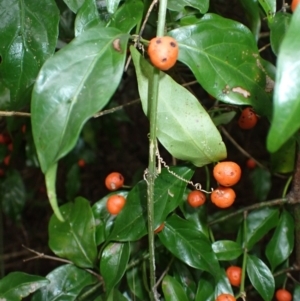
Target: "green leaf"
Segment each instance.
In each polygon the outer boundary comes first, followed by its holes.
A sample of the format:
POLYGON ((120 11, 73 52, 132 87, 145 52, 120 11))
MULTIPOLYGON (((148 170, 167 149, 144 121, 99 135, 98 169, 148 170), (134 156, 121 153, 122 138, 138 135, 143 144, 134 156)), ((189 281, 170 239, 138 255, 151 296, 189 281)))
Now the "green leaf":
POLYGON ((124 196, 127 200, 128 191, 122 190, 117 190, 119 191, 110 193, 95 203, 92 207, 92 211, 94 216, 96 228, 96 244, 99 245, 106 240, 107 236, 108 237, 114 221, 116 217, 115 215, 111 215, 107 210, 106 206, 107 200, 110 196, 116 194, 124 196))
POLYGON ((214 284, 214 280, 210 275, 203 273, 198 284, 197 292, 196 294, 195 301, 215 301, 214 294, 215 288, 214 284))
POLYGON ((108 24, 109 27, 113 27, 117 28, 123 32, 125 32, 129 33, 141 20, 143 16, 144 6, 143 2, 139 0, 127 0, 114 14, 111 18, 110 22, 108 24))
POLYGON ((284 209, 280 217, 279 222, 271 239, 266 247, 266 255, 273 271, 274 271, 276 267, 285 261, 290 255, 293 250, 294 246, 294 222, 293 218, 289 212, 284 209))
POLYGON ((227 240, 220 240, 218 241, 217 241, 212 244, 212 248, 217 257, 219 261, 223 260, 225 261, 229 261, 237 259, 243 252, 241 245, 233 241, 227 240))
POLYGON ((289 26, 291 19, 292 15, 288 13, 282 12, 277 12, 272 23, 269 24, 270 30, 270 37, 271 45, 273 52, 277 55, 278 55, 280 47, 280 46, 289 26))
POLYGON ((227 103, 242 105, 249 104, 261 115, 271 116, 271 110, 270 93, 273 87, 273 81, 269 73, 259 55, 255 39, 249 29, 240 23, 212 14, 207 14, 196 24, 182 27, 171 31, 169 34, 177 40, 179 44, 179 60, 189 67, 202 87, 210 94, 217 99, 227 103))
POLYGON ((259 8, 258 1, 256 0, 240 0, 241 3, 244 9, 244 12, 249 25, 249 27, 254 36, 256 41, 258 41, 261 27, 261 21, 259 8))
POLYGON ((126 272, 126 276, 128 287, 129 287, 131 292, 141 300, 147 300, 148 296, 149 297, 147 292, 144 286, 143 280, 143 276, 141 272, 141 270, 139 266, 136 266, 131 268, 126 272))
POLYGON ((279 219, 279 210, 276 208, 270 208, 266 207, 264 208, 255 210, 249 213, 247 220, 247 233, 246 242, 247 242, 246 246, 249 251, 264 235, 265 235, 273 228, 277 226, 279 219))
POLYGON ((273 22, 274 17, 276 12, 276 0, 258 0, 264 11, 270 23, 273 22))
POLYGON ((10 91, 10 103, 5 103, 4 109, 17 110, 23 108, 29 100, 32 86, 41 67, 47 58, 54 53, 58 35, 59 11, 54 0, 47 0, 39 1, 29 0, 25 1, 11 0, 2 0, 0 6, 0 17, 1 21, 0 34, 0 57, 2 57, 2 61, 0 65, 0 77, 3 81, 5 85, 10 91))
POLYGON ((209 231, 207 223, 207 206, 201 206, 197 208, 194 208, 189 205, 187 201, 187 196, 190 191, 189 189, 186 194, 185 192, 184 199, 185 201, 181 204, 180 208, 185 218, 186 219, 194 223, 198 230, 202 232, 206 237, 209 237, 209 231))
MULTIPOLYGON (((126 200, 126 204, 122 210, 115 219, 114 226, 108 240, 127 241, 131 241, 139 239, 147 233, 147 185, 145 181, 142 181, 135 185, 129 193, 126 200)), ((166 218, 168 214, 174 210, 182 201, 182 199, 187 183, 171 174, 166 168, 163 168, 159 176, 155 179, 154 198, 154 229, 158 227, 166 218)), ((190 180, 195 170, 185 166, 177 166, 175 167, 170 167, 170 171, 182 178, 190 180)))
POLYGON ((59 51, 43 65, 38 77, 33 91, 31 109, 31 116, 33 135, 42 171, 46 173, 49 168, 74 147, 84 123, 98 111, 106 105, 118 86, 122 76, 126 53, 125 49, 128 41, 128 35, 124 34, 113 28, 104 28, 97 26, 84 32, 70 43, 59 51), (118 49, 114 48, 113 43, 117 43, 118 49))
POLYGON ((119 243, 115 242, 107 245, 103 251, 100 262, 100 272, 104 279, 107 294, 111 293, 110 292, 122 278, 126 271, 126 270, 130 255, 130 247, 129 243, 119 243))
POLYGON ((14 301, 18 301, 29 295, 49 283, 49 282, 46 278, 38 276, 31 275, 20 272, 12 272, 7 275, 0 280, 0 300, 14 301))
POLYGON ((50 272, 46 277, 50 282, 47 286, 45 286, 37 292, 34 295, 31 301, 58 301, 62 300, 65 301, 75 301, 77 297, 84 288, 90 285, 94 284, 98 281, 96 277, 84 270, 77 267, 72 264, 63 265, 50 272))
MULTIPOLYGON (((176 158, 189 161, 199 167, 209 163, 218 161, 226 157, 226 149, 219 132, 214 125, 210 117, 195 97, 183 87, 178 84, 169 76, 161 71, 158 92, 157 127, 157 137, 164 147, 176 158)), ((141 99, 144 112, 148 116, 148 85, 154 68, 143 58, 135 48, 131 47, 131 52, 137 75, 139 92, 141 99)))
POLYGON ((162 244, 175 256, 190 266, 199 269, 206 271, 212 274, 216 277, 219 277, 219 272, 220 268, 216 257, 212 250, 210 242, 206 236, 198 230, 194 223, 183 219, 175 215, 173 215, 167 219, 164 229, 159 235, 159 238, 162 244))
POLYGON ((200 14, 204 14, 208 11, 209 5, 209 1, 207 0, 197 1, 199 0, 169 0, 167 4, 167 8, 170 10, 174 11, 178 11, 180 12, 185 10, 183 9, 187 6, 192 7, 199 10, 202 13, 200 14))
POLYGON ((75 203, 68 203, 60 207, 63 216, 66 222, 59 221, 55 215, 52 216, 49 223, 49 247, 57 256, 71 260, 75 264, 80 267, 93 268, 97 257, 97 250, 95 240, 95 222, 89 202, 83 198, 79 197, 75 199, 75 203))
POLYGON ((266 200, 271 188, 272 183, 271 180, 271 175, 269 171, 265 169, 260 168, 256 168, 251 172, 250 177, 253 187, 253 191, 256 198, 259 202, 265 201, 266 200))
POLYGON ((110 14, 116 13, 115 12, 117 9, 120 2, 120 0, 106 0, 107 10, 110 14))
POLYGON ((299 29, 300 17, 300 10, 296 10, 291 19, 291 22, 280 47, 277 62, 277 70, 274 94, 274 112, 270 130, 267 139, 267 147, 270 152, 274 152, 280 148, 300 127, 300 101, 300 62, 299 58, 300 54, 300 33, 299 29))
POLYGON ((271 272, 264 262, 260 259, 255 256, 251 255, 248 255, 247 266, 247 274, 249 278, 251 283, 253 286, 262 297, 265 301, 271 301, 274 294, 275 287, 274 278, 271 272))
POLYGON ((220 125, 229 123, 235 116, 236 114, 235 110, 230 112, 225 112, 218 115, 212 117, 212 120, 216 127, 220 125))
POLYGON ((106 301, 128 301, 128 299, 121 294, 118 290, 114 290, 110 293, 109 297, 104 299, 106 301))
POLYGON ((194 281, 192 272, 190 268, 184 263, 178 260, 174 260, 176 261, 173 264, 173 273, 174 278, 180 283, 184 290, 189 300, 193 300, 195 299, 196 285, 195 281, 194 281))
POLYGON ((0 185, 0 199, 2 207, 4 213, 12 219, 16 220, 20 219, 22 212, 26 202, 26 192, 23 180, 20 174, 17 170, 10 170, 3 181, 0 185))
POLYGON ((71 10, 75 13, 77 13, 77 12, 82 5, 84 4, 85 0, 63 0, 70 9, 71 10))
POLYGON ((166 301, 187 301, 191 299, 188 299, 186 293, 185 293, 183 288, 177 280, 172 277, 168 275, 167 275, 163 278, 162 285, 162 289, 164 297, 166 301))
POLYGON ((80 8, 76 16, 75 23, 75 35, 76 37, 80 35, 83 32, 89 29, 98 25, 100 25, 104 26, 105 24, 104 22, 102 23, 99 17, 99 12, 98 14, 97 6, 95 0, 86 0, 80 8))
POLYGON ((272 153, 271 154, 271 164, 272 172, 275 173, 289 173, 293 171, 294 170, 296 154, 296 149, 297 145, 295 140, 294 139, 290 139, 282 145, 276 152, 272 153))

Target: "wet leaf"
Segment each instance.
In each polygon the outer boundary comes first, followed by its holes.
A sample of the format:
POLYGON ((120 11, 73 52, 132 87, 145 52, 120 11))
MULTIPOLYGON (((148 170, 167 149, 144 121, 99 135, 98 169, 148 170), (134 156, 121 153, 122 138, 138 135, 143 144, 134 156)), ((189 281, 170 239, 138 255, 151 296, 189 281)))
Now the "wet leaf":
POLYGON ((162 284, 162 288, 164 297, 166 301, 188 301, 189 299, 187 297, 186 293, 185 293, 183 288, 177 280, 172 277, 168 275, 166 275, 163 279, 162 284))
POLYGON ((220 240, 218 241, 217 241, 212 244, 212 248, 218 259, 218 260, 222 261, 220 260, 228 261, 237 259, 243 252, 241 245, 233 241, 227 240, 220 240))

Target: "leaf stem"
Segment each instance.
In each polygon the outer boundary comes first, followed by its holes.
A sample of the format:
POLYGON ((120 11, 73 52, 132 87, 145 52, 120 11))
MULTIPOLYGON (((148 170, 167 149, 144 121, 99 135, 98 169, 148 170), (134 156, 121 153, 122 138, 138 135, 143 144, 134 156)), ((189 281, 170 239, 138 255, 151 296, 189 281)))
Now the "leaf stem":
MULTIPOLYGON (((149 158, 148 171, 146 176, 147 178, 147 204, 148 226, 149 259, 150 263, 150 297, 151 301, 158 301, 159 297, 156 286, 155 265, 155 256, 154 233, 154 185, 156 174, 156 154, 157 142, 156 138, 157 134, 157 114, 158 96, 159 84, 160 70, 153 67, 153 71, 152 78, 149 82, 148 91, 148 100, 149 108, 148 108, 150 123, 150 131, 149 154, 149 158)), ((158 19, 157 36, 162 36, 164 33, 166 15, 167 5, 167 0, 161 0, 159 6, 158 19)))
POLYGON ((240 294, 244 294, 245 292, 245 278, 246 272, 247 254, 248 250, 247 249, 247 231, 248 233, 247 224, 247 217, 248 213, 246 210, 244 213, 244 229, 243 233, 244 247, 243 259, 242 266, 242 272, 240 290, 240 294))

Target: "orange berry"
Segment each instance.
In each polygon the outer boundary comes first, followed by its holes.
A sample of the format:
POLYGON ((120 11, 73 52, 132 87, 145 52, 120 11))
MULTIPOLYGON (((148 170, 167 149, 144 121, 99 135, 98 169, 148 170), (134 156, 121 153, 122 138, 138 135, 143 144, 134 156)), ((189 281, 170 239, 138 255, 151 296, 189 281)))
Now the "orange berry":
POLYGON ((231 266, 227 268, 226 273, 227 276, 231 285, 234 286, 240 286, 241 282, 242 273, 242 269, 240 267, 236 266, 231 266))
POLYGON ((256 124, 258 120, 258 118, 257 116, 251 107, 248 107, 244 109, 241 114, 238 121, 238 124, 241 129, 252 129, 256 124))
POLYGON ((4 133, 5 134, 0 134, 0 144, 7 144, 11 143, 11 138, 8 134, 4 133))
POLYGON ((83 159, 79 159, 77 163, 79 167, 83 168, 86 164, 85 160, 83 159))
POLYGON ((156 234, 160 232, 164 229, 165 224, 163 222, 158 228, 154 230, 155 235, 156 234))
POLYGON ((205 195, 202 191, 196 190, 195 191, 191 191, 188 195, 187 200, 190 206, 195 207, 195 208, 200 206, 204 204, 206 200, 206 196, 205 195))
POLYGON ((4 169, 0 169, 0 177, 3 177, 5 174, 5 170, 4 169))
POLYGON ((218 188, 214 190, 211 194, 211 200, 217 207, 221 208, 225 208, 229 207, 234 203, 236 195, 233 189, 232 188, 219 186, 218 188))
POLYGON ((225 162, 220 162, 216 164, 213 170, 213 175, 216 180, 220 185, 228 187, 234 185, 240 180, 241 176, 241 169, 239 165, 234 162, 228 161, 223 161, 225 162))
POLYGON ((7 147, 10 152, 14 151, 13 150, 13 143, 10 143, 10 145, 9 143, 7 147))
POLYGON ((300 2, 300 0, 293 0, 291 4, 291 8, 292 12, 294 12, 299 4, 300 2))
POLYGON ((292 296, 290 292, 285 289, 281 288, 283 289, 278 289, 276 292, 275 296, 277 301, 290 301, 292 300, 292 296))
POLYGON ((253 159, 249 158, 246 163, 246 166, 250 169, 254 169, 256 167, 256 163, 253 159))
POLYGON ((10 163, 10 159, 11 159, 10 155, 7 155, 4 159, 3 161, 6 166, 8 166, 10 163))
POLYGON ((109 213, 115 215, 120 213, 120 212, 123 208, 126 202, 126 200, 123 196, 119 195, 111 195, 107 200, 106 206, 109 213))
POLYGON ((165 37, 156 37, 150 40, 150 42, 148 48, 148 53, 151 63, 156 67, 161 70, 167 70, 174 66, 177 60, 179 49, 177 42, 174 38, 167 36, 163 36, 165 37))
POLYGON ((105 182, 105 186, 106 186, 108 190, 113 191, 118 189, 122 187, 124 183, 124 177, 118 172, 112 172, 106 177, 105 182))
POLYGON ((227 294, 222 294, 217 297, 216 301, 236 301, 236 299, 230 294, 229 294, 225 293, 227 294))

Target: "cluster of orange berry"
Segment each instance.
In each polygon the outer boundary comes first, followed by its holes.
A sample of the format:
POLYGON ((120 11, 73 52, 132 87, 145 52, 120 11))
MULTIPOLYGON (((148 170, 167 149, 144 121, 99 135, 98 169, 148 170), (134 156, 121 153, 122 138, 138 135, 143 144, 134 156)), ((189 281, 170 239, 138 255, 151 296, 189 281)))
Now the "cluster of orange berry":
MULTIPOLYGON (((242 268, 238 266, 231 266, 227 268, 226 273, 228 279, 231 285, 234 286, 239 287, 241 283, 242 273, 242 268)), ((290 292, 283 288, 276 290, 275 296, 276 300, 279 301, 292 301, 292 296, 290 292)), ((217 301, 236 301, 235 297, 233 295, 226 293, 219 295, 216 300, 217 301)))
MULTIPOLYGON (((234 162, 228 161, 224 161, 216 164, 213 170, 213 175, 216 180, 220 185, 211 193, 211 200, 217 207, 222 208, 226 208, 230 206, 234 203, 236 196, 235 192, 231 187, 239 181, 241 177, 241 169, 239 165, 234 162)), ((206 200, 206 196, 203 192, 198 190, 194 190, 188 194, 187 202, 193 207, 198 207, 204 204, 206 200)))

